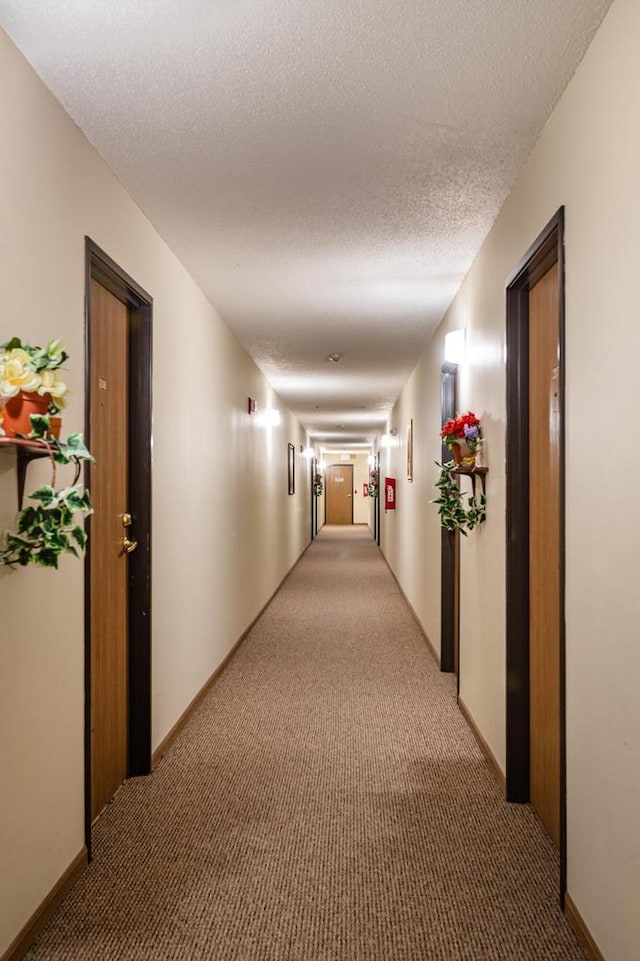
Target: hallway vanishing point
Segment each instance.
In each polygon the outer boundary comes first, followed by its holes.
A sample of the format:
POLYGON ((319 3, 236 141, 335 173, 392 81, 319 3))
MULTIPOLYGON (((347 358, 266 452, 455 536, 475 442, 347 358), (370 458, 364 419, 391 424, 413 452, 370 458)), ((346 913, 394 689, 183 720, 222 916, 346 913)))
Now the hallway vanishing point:
POLYGON ((94 860, 27 957, 31 961, 210 959, 217 961, 556 961, 577 961, 584 957, 558 907, 557 853, 529 807, 505 804, 499 787, 456 704, 454 678, 440 673, 425 640, 366 527, 323 528, 151 777, 127 781, 94 829, 94 860))

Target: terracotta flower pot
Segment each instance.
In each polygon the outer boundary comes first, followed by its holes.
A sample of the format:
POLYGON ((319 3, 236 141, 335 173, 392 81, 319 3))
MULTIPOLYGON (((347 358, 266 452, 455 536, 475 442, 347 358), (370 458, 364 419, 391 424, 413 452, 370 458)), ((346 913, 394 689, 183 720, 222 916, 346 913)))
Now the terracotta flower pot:
MULTIPOLYGON (((20 391, 17 395, 9 399, 2 410, 2 426, 7 437, 14 437, 19 434, 28 435, 31 431, 30 415, 46 415, 51 398, 49 394, 40 395, 34 392, 24 392, 20 391)), ((50 433, 57 438, 60 434, 61 422, 61 417, 51 417, 50 426, 50 433)))
POLYGON ((453 443, 452 452, 456 466, 472 467, 475 466, 476 458, 476 451, 471 449, 468 443, 464 440, 460 440, 453 443))

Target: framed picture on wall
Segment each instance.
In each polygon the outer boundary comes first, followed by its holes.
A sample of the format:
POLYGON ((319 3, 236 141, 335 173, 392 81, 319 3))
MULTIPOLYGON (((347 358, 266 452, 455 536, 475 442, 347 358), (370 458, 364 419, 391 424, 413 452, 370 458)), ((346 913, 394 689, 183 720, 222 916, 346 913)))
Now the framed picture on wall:
POLYGON ((407 481, 413 481, 413 420, 410 418, 407 428, 406 453, 407 465, 407 481))
POLYGON ((295 448, 293 444, 289 443, 288 448, 287 462, 288 466, 288 494, 291 495, 295 494, 295 448))

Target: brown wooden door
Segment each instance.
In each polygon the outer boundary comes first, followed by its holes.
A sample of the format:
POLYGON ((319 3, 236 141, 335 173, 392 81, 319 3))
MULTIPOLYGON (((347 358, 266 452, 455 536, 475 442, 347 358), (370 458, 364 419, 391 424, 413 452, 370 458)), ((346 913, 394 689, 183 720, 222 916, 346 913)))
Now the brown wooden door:
POLYGON ((123 515, 127 510, 128 466, 127 462, 128 388, 128 307, 92 279, 90 309, 90 443, 96 462, 91 468, 90 486, 94 512, 91 523, 90 559, 91 715, 91 820, 95 819, 127 776, 128 639, 127 634, 127 556, 123 549, 123 515))
POLYGON ((326 479, 326 524, 353 524, 353 465, 332 465, 327 468, 326 479))
POLYGON ((531 290, 529 296, 529 459, 530 467, 529 514, 530 684, 530 791, 531 803, 557 846, 560 842, 560 625, 559 470, 560 420, 559 373, 559 300, 558 267, 557 262, 531 290))

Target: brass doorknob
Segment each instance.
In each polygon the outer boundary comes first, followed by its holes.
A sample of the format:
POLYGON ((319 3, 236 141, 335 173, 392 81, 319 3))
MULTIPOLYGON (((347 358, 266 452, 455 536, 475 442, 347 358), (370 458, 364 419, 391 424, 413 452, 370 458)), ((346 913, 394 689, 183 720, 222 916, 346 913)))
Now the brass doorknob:
POLYGON ((132 516, 126 512, 122 516, 122 524, 125 529, 122 545, 122 553, 131 554, 137 547, 139 542, 130 540, 126 533, 126 529, 132 524, 132 516))
POLYGON ((123 552, 128 554, 132 553, 136 549, 138 545, 138 541, 131 541, 125 536, 123 539, 123 552))

